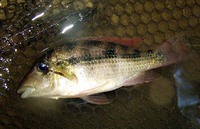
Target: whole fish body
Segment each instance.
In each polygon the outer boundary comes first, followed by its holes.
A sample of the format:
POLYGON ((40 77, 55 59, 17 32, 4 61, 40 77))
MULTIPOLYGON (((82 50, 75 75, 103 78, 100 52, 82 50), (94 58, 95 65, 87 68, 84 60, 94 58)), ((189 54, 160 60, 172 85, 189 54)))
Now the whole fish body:
MULTIPOLYGON (((147 74, 145 72, 151 69, 171 64, 180 61, 177 57, 178 54, 168 54, 169 50, 162 48, 167 47, 166 43, 160 47, 156 50, 144 51, 144 52, 136 50, 132 47, 125 46, 114 43, 98 41, 94 41, 80 41, 77 43, 68 43, 62 46, 57 48, 47 56, 44 57, 42 61, 39 61, 32 71, 27 77, 18 91, 18 93, 22 93, 22 98, 32 97, 59 98, 81 98, 89 102, 99 104, 108 102, 106 101, 99 101, 98 97, 88 97, 88 96, 117 89, 123 86, 133 85, 135 84, 147 82, 151 80, 151 76, 146 76, 147 74)), ((169 42, 167 46, 171 45, 169 42)))

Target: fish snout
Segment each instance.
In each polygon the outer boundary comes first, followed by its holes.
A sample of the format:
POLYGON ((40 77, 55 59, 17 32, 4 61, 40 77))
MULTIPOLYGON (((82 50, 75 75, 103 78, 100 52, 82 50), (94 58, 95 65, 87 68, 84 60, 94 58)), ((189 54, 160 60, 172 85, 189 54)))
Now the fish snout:
POLYGON ((21 98, 27 98, 31 96, 31 95, 35 90, 35 88, 30 86, 24 86, 22 87, 17 90, 18 95, 19 94, 21 94, 21 98))

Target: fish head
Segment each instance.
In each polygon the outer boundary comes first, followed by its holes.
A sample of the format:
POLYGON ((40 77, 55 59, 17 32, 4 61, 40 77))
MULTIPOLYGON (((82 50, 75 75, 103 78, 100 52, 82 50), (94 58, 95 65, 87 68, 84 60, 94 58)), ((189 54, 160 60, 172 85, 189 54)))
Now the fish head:
POLYGON ((70 79, 66 77, 62 71, 64 69, 59 69, 52 64, 53 63, 43 62, 39 62, 33 69, 30 74, 26 77, 21 86, 18 90, 17 92, 20 94, 21 94, 21 98, 35 97, 52 98, 59 98, 59 96, 64 96, 62 95, 70 94, 70 88, 74 86, 75 85, 74 80, 70 80, 70 79))

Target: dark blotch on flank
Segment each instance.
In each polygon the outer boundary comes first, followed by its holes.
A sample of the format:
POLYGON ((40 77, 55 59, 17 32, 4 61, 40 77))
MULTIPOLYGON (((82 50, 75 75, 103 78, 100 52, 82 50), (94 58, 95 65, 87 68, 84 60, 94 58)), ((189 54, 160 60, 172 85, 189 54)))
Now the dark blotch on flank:
POLYGON ((77 58, 71 57, 73 58, 68 59, 69 64, 73 64, 71 65, 79 63, 80 60, 77 58))
POLYGON ((141 57, 141 51, 135 50, 133 50, 133 54, 132 52, 133 57, 141 57))
POLYGON ((112 43, 108 43, 106 50, 104 51, 105 57, 112 58, 110 57, 115 57, 116 55, 115 47, 116 45, 112 43))
POLYGON ((90 53, 88 53, 83 57, 84 59, 84 61, 90 61, 94 59, 90 53))
POLYGON ((153 52, 153 50, 148 50, 148 52, 147 50, 148 54, 152 54, 153 52))

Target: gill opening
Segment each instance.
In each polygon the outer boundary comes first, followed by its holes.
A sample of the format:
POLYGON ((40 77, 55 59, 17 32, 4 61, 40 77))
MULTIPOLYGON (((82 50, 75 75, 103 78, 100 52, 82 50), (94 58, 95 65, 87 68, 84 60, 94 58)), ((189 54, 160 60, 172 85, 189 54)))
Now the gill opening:
POLYGON ((65 73, 63 73, 59 71, 50 70, 48 71, 59 75, 66 78, 75 83, 79 82, 78 81, 78 79, 76 75, 72 73, 63 72, 65 73))

